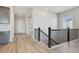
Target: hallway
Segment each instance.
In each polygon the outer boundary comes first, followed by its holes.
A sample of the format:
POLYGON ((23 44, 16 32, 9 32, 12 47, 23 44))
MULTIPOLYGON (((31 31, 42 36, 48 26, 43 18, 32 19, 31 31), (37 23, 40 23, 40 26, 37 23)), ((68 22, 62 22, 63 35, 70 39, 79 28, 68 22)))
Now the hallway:
POLYGON ((33 39, 29 37, 25 37, 27 36, 23 34, 16 34, 14 39, 15 39, 11 44, 5 45, 1 45, 0 48, 0 53, 40 53, 38 52, 42 53, 46 53, 50 52, 47 46, 42 43, 43 42, 38 42, 37 40, 33 40, 33 39))

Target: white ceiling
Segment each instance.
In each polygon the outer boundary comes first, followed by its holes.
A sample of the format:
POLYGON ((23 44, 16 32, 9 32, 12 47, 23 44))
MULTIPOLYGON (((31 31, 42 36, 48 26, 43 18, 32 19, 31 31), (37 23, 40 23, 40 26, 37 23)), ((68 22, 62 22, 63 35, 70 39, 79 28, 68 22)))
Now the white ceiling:
POLYGON ((53 6, 49 7, 51 6, 47 7, 41 7, 43 6, 39 7, 33 7, 21 6, 15 6, 14 9, 15 15, 21 17, 23 17, 27 15, 32 9, 32 8, 36 8, 48 11, 54 13, 60 13, 68 10, 76 7, 77 6, 53 6))
POLYGON ((71 9, 77 7, 75 6, 51 6, 47 7, 35 7, 41 9, 54 13, 60 13, 71 9))
POLYGON ((15 16, 22 17, 26 16, 31 10, 32 8, 31 7, 21 6, 15 6, 14 9, 15 16))

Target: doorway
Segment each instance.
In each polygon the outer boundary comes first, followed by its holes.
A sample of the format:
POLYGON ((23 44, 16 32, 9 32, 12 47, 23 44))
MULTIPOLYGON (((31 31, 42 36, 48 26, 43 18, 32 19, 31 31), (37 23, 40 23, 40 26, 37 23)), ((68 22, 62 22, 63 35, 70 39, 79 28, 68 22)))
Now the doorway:
POLYGON ((25 31, 25 21, 24 17, 16 17, 15 20, 15 33, 23 34, 27 33, 25 31))

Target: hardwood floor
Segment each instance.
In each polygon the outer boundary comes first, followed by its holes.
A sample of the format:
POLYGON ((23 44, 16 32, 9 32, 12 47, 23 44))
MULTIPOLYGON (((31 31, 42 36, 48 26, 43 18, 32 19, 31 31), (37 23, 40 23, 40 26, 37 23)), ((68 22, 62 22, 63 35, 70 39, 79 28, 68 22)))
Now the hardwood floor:
POLYGON ((47 45, 46 45, 43 43, 31 38, 31 37, 21 34, 17 34, 16 36, 15 34, 15 37, 12 43, 10 43, 6 45, 0 45, 0 53, 79 53, 79 40, 75 40, 68 43, 68 42, 53 48, 48 48, 47 45))
POLYGON ((16 35, 15 36, 14 41, 11 43, 7 45, 0 45, 0 53, 40 53, 38 52, 43 53, 51 52, 46 45, 41 42, 38 42, 38 41, 31 38, 32 37, 27 37, 26 35, 22 35, 21 33, 21 35, 20 34, 16 35))
POLYGON ((55 53, 79 53, 79 39, 75 39, 77 40, 73 40, 73 41, 62 44, 54 48, 51 48, 52 52, 55 53))

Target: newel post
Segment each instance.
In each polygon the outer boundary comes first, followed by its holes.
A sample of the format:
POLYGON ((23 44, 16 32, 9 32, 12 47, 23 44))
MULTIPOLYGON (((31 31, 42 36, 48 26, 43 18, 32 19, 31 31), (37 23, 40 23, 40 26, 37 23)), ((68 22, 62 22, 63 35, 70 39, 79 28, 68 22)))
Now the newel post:
POLYGON ((40 42, 40 26, 38 29, 38 39, 40 42))
POLYGON ((48 30, 48 46, 50 49, 51 45, 51 27, 49 27, 48 30))
POLYGON ((70 42, 70 28, 68 26, 67 31, 67 42, 70 42))

